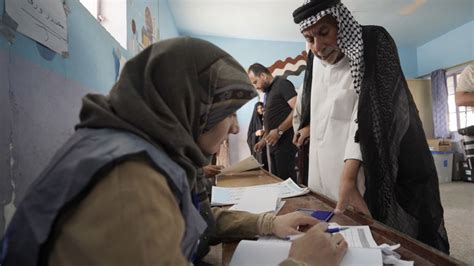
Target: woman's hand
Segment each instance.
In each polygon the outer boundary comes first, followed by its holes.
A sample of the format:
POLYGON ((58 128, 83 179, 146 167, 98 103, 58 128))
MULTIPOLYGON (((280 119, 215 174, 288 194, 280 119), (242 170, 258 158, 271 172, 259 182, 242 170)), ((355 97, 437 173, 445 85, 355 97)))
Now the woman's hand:
POLYGON ((272 233, 277 236, 281 238, 287 237, 287 236, 302 233, 298 229, 298 227, 310 227, 320 222, 311 216, 305 214, 301 212, 296 211, 294 212, 277 216, 273 222, 273 226, 272 233))
POLYGON ((330 234, 325 232, 328 225, 325 223, 319 223, 319 224, 310 229, 305 235, 293 241, 289 254, 289 258, 292 258, 300 262, 303 262, 307 265, 339 265, 347 250, 348 246, 347 242, 344 239, 341 234, 330 234))
POLYGON ((207 165, 203 167, 203 171, 205 176, 209 178, 215 177, 216 175, 220 173, 223 168, 223 166, 221 165, 207 165))

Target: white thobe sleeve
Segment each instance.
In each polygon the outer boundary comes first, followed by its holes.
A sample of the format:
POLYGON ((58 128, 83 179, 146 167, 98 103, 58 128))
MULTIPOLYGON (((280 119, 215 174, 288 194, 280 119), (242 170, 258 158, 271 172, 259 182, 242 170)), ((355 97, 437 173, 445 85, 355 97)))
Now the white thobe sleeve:
POLYGON ((293 126, 294 133, 297 134, 298 131, 301 123, 301 103, 303 91, 303 88, 299 88, 301 89, 298 92, 297 99, 293 114, 292 126, 293 126))
POLYGON ((358 128, 358 124, 354 121, 357 119, 358 105, 358 100, 357 100, 354 105, 354 106, 350 122, 350 126, 348 138, 346 142, 346 144, 344 156, 344 161, 351 159, 362 161, 362 156, 359 143, 355 142, 355 135, 358 128))

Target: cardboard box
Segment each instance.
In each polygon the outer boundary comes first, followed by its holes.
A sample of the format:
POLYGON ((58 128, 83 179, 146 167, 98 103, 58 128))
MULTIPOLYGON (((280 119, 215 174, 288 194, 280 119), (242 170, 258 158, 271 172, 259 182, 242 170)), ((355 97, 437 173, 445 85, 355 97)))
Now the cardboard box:
POLYGON ((450 140, 448 139, 428 139, 428 144, 431 151, 450 152, 452 151, 452 145, 450 140))

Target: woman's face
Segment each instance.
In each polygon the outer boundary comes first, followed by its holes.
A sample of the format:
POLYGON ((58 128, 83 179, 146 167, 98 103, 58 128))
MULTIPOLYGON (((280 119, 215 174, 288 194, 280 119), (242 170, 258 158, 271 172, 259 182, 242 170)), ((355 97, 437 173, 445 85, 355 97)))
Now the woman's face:
POLYGON ((259 115, 263 115, 264 109, 263 110, 263 105, 258 105, 256 109, 256 110, 259 115))
POLYGON ((221 144, 227 139, 229 134, 237 134, 239 131, 239 126, 236 114, 234 113, 223 120, 213 127, 208 131, 200 135, 197 140, 198 145, 203 152, 207 154, 213 154, 217 153, 221 144))

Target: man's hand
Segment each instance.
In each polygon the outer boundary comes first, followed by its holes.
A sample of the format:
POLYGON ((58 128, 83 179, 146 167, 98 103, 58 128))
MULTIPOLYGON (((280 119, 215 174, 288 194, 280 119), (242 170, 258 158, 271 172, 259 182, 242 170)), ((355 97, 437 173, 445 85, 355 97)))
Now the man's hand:
POLYGON ((286 236, 302 233, 296 229, 301 226, 301 227, 306 226, 304 227, 316 225, 319 221, 316 219, 301 212, 296 211, 294 212, 283 215, 280 215, 276 217, 273 223, 273 228, 272 233, 277 236, 281 238, 288 237, 286 236))
POLYGON ((224 167, 221 165, 206 165, 208 166, 204 166, 203 169, 204 174, 207 178, 211 178, 214 177, 221 172, 221 171, 224 167))
POLYGON ((348 246, 347 242, 344 239, 341 234, 334 234, 324 233, 328 225, 325 223, 320 223, 312 228, 303 236, 293 241, 289 253, 289 257, 301 262, 303 262, 307 265, 339 265, 347 250, 348 246))
POLYGON ((258 153, 262 152, 263 149, 266 145, 265 139, 260 140, 258 143, 255 144, 254 149, 255 152, 260 152, 258 153))
POLYGON ((359 160, 351 159, 345 160, 343 171, 340 182, 339 189, 339 200, 335 209, 335 213, 338 214, 343 213, 350 204, 354 207, 355 211, 370 216, 370 213, 366 204, 360 193, 357 188, 357 179, 359 170, 361 163, 359 160))
POLYGON ((277 145, 276 144, 280 138, 281 137, 278 133, 278 129, 272 129, 267 135, 265 138, 266 142, 271 146, 277 145))
POLYGON ((355 212, 358 212, 371 217, 371 215, 366 203, 362 196, 358 190, 356 184, 353 182, 345 180, 341 180, 339 188, 339 200, 336 207, 335 212, 337 214, 343 213, 350 204, 353 207, 355 212))
POLYGON ((298 147, 302 146, 302 145, 307 143, 307 141, 309 141, 310 132, 310 128, 311 127, 307 126, 303 128, 299 130, 298 130, 297 134, 294 135, 293 140, 293 144, 297 146, 298 147))

